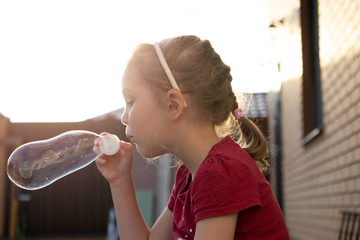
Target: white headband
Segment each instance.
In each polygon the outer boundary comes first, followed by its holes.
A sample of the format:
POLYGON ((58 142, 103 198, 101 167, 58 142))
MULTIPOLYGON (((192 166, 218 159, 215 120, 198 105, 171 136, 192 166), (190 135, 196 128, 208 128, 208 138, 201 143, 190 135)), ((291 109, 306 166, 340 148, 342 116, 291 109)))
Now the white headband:
MULTIPOLYGON (((176 82, 174 77, 164 57, 158 42, 155 42, 154 45, 157 55, 164 70, 170 82, 172 87, 177 90, 181 93, 181 91, 177 83, 176 82)), ((184 99, 184 106, 186 107, 187 105, 184 99)))

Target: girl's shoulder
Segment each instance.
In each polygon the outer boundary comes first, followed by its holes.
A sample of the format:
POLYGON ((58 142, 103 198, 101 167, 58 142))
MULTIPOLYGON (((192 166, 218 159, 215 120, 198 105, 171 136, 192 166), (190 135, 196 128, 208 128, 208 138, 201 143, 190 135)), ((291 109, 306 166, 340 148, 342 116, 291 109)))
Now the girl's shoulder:
POLYGON ((264 177, 254 161, 247 152, 240 148, 238 144, 233 141, 230 137, 227 137, 214 146, 197 171, 193 180, 191 188, 191 197, 194 207, 197 220, 209 217, 224 215, 244 210, 254 206, 261 206, 261 194, 260 189, 265 183, 264 177))
MULTIPOLYGON (((227 192, 231 192, 236 189, 254 196, 259 196, 259 187, 265 185, 266 181, 263 175, 253 159, 252 159, 250 155, 228 136, 214 146, 202 163, 197 171, 193 180, 194 184, 194 190, 204 188, 204 186, 221 186, 222 189, 227 189, 227 192)), ((210 187, 209 190, 217 188, 214 187, 210 187)))
POLYGON ((243 149, 229 136, 227 136, 218 143, 214 145, 201 165, 201 168, 218 170, 216 169, 226 168, 230 170, 238 171, 240 169, 246 169, 257 172, 260 172, 255 162, 249 154, 243 149))
POLYGON ((195 186, 212 185, 221 183, 227 185, 237 185, 237 187, 249 187, 249 181, 251 186, 255 189, 263 182, 264 178, 261 172, 255 162, 247 152, 240 147, 237 143, 233 141, 231 137, 227 136, 212 147, 208 154, 199 167, 193 179, 189 170, 184 164, 180 164, 176 172, 175 183, 176 188, 181 192, 188 188, 191 181, 195 186))

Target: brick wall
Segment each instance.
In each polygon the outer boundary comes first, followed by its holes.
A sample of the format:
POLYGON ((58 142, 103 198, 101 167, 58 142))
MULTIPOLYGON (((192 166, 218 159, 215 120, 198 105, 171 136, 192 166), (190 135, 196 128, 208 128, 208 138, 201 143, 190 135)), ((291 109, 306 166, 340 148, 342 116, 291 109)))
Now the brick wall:
MULTIPOLYGON (((323 115, 324 128, 322 134, 303 147, 301 143, 303 137, 302 108, 302 77, 297 75, 283 79, 281 91, 281 106, 283 186, 284 211, 287 223, 292 239, 337 239, 341 218, 341 210, 360 211, 360 26, 360 1, 352 0, 319 0, 319 38, 323 115)), ((301 45, 295 42, 292 46, 292 50, 282 57, 282 62, 287 64, 298 61, 291 52, 298 52, 301 45)), ((282 64, 282 72, 292 71, 289 66, 282 64)), ((294 35, 294 31, 288 31, 288 35, 294 35)), ((284 28, 288 28, 287 23, 285 18, 284 28)))

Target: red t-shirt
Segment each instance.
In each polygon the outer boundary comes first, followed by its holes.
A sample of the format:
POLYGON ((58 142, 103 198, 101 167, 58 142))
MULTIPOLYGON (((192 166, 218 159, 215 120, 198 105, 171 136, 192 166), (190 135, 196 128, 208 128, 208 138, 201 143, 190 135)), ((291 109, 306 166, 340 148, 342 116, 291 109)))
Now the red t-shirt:
POLYGON ((228 214, 238 212, 238 216, 234 239, 275 240, 289 239, 288 233, 281 210, 272 192, 271 186, 262 175, 255 162, 245 150, 244 150, 228 136, 215 145, 214 145, 200 166, 193 179, 188 169, 182 164, 178 167, 174 186, 168 203, 168 207, 173 213, 173 235, 175 240, 188 239, 194 239, 196 227, 196 222, 205 218, 214 217, 228 214))

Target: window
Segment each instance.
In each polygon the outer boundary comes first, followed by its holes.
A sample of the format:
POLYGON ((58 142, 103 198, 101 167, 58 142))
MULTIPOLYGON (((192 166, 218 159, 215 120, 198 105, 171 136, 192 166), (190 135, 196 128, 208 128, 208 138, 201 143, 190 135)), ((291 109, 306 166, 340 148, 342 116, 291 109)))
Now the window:
POLYGON ((318 14, 318 0, 301 0, 300 13, 301 11, 301 29, 302 45, 303 67, 302 92, 303 102, 303 145, 307 144, 321 133, 323 127, 322 118, 321 78, 320 77, 321 73, 320 69, 319 48, 319 37, 318 14))

